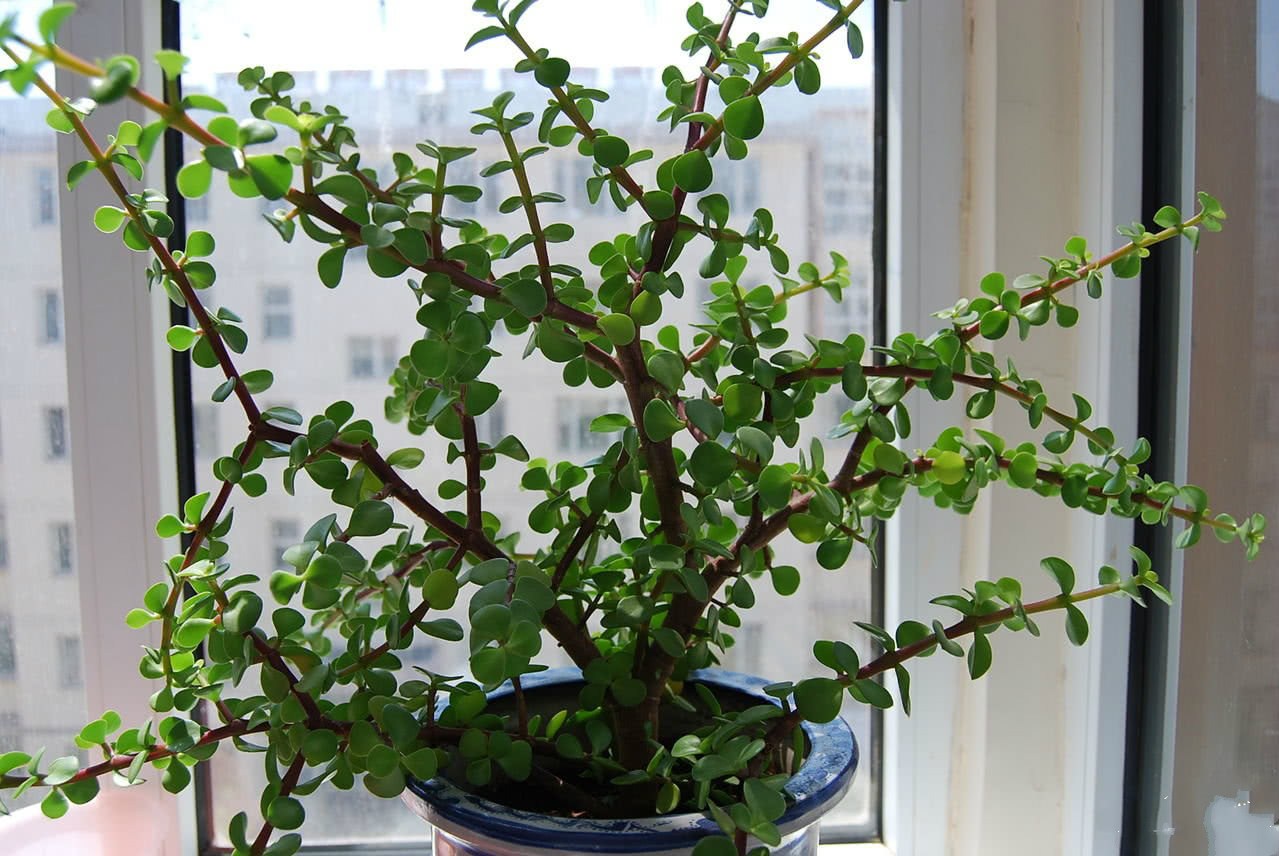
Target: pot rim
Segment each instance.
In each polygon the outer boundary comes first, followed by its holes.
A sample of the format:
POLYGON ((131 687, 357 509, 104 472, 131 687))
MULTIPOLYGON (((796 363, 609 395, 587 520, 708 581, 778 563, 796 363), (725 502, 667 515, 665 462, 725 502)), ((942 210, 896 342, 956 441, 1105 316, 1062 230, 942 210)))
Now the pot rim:
MULTIPOLYGON (((424 782, 410 777, 402 799, 421 817, 450 833, 471 832, 501 841, 552 849, 618 853, 646 851, 655 846, 672 849, 690 846, 720 828, 706 812, 623 819, 568 818, 517 809, 476 796, 439 777, 424 782)), ((848 722, 838 717, 826 724, 804 722, 802 726, 812 748, 803 766, 784 788, 793 801, 776 825, 783 836, 813 823, 846 793, 859 760, 858 746, 848 722)), ((771 682, 758 677, 717 668, 693 672, 688 680, 719 689, 735 691, 780 706, 778 700, 762 692, 771 682)), ((583 680, 579 669, 568 667, 522 676, 522 686, 526 690, 583 680)), ((488 695, 492 699, 512 692, 508 683, 488 695)))

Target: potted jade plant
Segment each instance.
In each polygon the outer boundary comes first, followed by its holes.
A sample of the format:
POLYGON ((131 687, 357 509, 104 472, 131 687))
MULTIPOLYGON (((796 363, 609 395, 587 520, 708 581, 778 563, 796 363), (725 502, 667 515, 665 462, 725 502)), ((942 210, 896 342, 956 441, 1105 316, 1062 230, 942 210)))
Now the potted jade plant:
MULTIPOLYGON (((1132 566, 1078 573, 1060 557, 1042 559, 1060 593, 1026 601, 1018 578, 1002 577, 933 600, 951 619, 908 620, 890 629, 859 621, 876 653, 861 659, 848 639, 795 639, 822 664, 823 676, 752 678, 713 670, 760 585, 792 594, 803 576, 776 558, 786 540, 838 568, 913 491, 964 514, 987 487, 1002 482, 1078 513, 1187 524, 1178 545, 1190 546, 1204 528, 1256 555, 1265 520, 1214 513, 1200 488, 1154 481, 1140 469, 1150 445, 1093 424, 1084 398, 1060 410, 1035 380, 996 360, 984 343, 1078 318, 1065 293, 1100 297, 1105 279, 1135 277, 1153 245, 1218 229, 1226 213, 1205 193, 1189 215, 1167 206, 1098 253, 1076 236, 1035 275, 983 277, 979 295, 939 312, 938 329, 900 335, 873 353, 860 335, 799 338, 787 324, 788 301, 799 294, 848 286, 847 262, 792 264, 770 210, 736 211, 716 188, 717 169, 750 156, 769 115, 770 89, 820 87, 816 48, 861 51, 863 35, 849 17, 859 4, 822 0, 831 18, 811 36, 740 36, 744 20, 765 18, 767 0, 731 0, 721 20, 689 7, 691 74, 667 68, 661 122, 680 142, 680 152, 641 171, 651 154, 594 122, 604 91, 576 82, 570 61, 530 44, 520 27, 534 0, 476 0, 477 42, 507 39, 547 99, 536 114, 504 94, 475 110, 474 135, 500 141, 504 157, 478 166, 516 188, 492 223, 456 213, 474 189, 449 183, 475 149, 425 140, 384 165, 365 162, 341 107, 310 102, 287 73, 246 68, 238 80, 252 96, 249 115, 232 117, 211 95, 165 100, 138 88, 140 61, 124 55, 93 63, 57 46, 56 32, 73 7, 54 4, 27 34, 11 19, 0 24, 6 83, 50 100, 49 125, 78 139, 85 153, 66 182, 105 181, 118 199, 96 211, 95 223, 150 259, 146 282, 189 311, 193 325, 170 328, 166 341, 216 377, 196 387, 244 413, 247 433, 212 466, 220 485, 158 521, 158 535, 187 539, 127 621, 161 626, 161 645, 143 652, 141 672, 156 681, 155 723, 125 730, 113 713, 87 724, 76 742, 97 761, 0 753, 0 797, 37 789, 51 818, 93 798, 108 773, 127 784, 152 775, 178 793, 218 748, 261 752, 266 774, 259 820, 238 813, 228 828, 235 854, 294 854, 308 795, 326 786, 403 798, 433 823, 439 853, 627 852, 717 854, 815 853, 817 820, 849 786, 858 751, 840 710, 852 704, 908 710, 911 660, 941 651, 964 660, 974 680, 989 670, 997 631, 1032 633, 1055 612, 1076 645, 1089 633, 1081 602, 1104 596, 1169 598, 1144 554, 1134 549, 1132 566), (446 441, 448 454, 413 473, 424 452, 380 447, 372 423, 343 400, 312 414, 260 403, 272 374, 256 367, 241 318, 205 302, 216 259, 214 236, 193 231, 180 252, 166 245, 174 226, 162 194, 139 183, 165 129, 180 131, 199 154, 176 175, 181 194, 194 199, 224 180, 235 195, 275 203, 267 219, 285 241, 318 241, 317 287, 337 288, 352 265, 412 289, 420 331, 392 374, 386 416, 446 441), (480 440, 475 422, 503 393, 485 378, 499 332, 532 360, 561 364, 565 384, 614 388, 624 408, 599 414, 591 429, 617 437, 591 460, 547 460, 512 436, 480 440), (333 508, 284 553, 290 570, 264 574, 228 561, 236 496, 263 492, 265 460, 280 459, 284 495, 303 479, 329 492, 333 508), (571 147, 588 165, 592 204, 643 213, 638 226, 593 246, 583 268, 552 261, 574 227, 551 219, 562 197, 532 187, 524 164, 550 147, 571 147), (959 395, 975 421, 999 405, 1022 408, 1042 442, 1016 445, 989 431, 951 427, 935 437, 911 437, 909 409, 959 395), (486 505, 486 477, 500 456, 523 462, 527 517, 499 520, 486 505), (680 255, 698 258, 697 278, 710 290, 701 322, 681 330, 660 321, 691 284, 673 266, 680 255), (404 653, 425 635, 465 648, 468 675, 406 665, 404 653), (85 124, 96 105, 131 98, 155 116, 99 139, 85 124), (93 79, 89 98, 67 100, 39 72, 47 64, 93 79), (815 425, 818 400, 842 403, 839 425, 815 425), (846 451, 829 458, 820 434, 844 439, 846 451), (516 545, 527 528, 544 536, 531 552, 516 545), (547 670, 554 654, 575 667, 547 670)), ((154 57, 171 85, 186 63, 175 51, 154 57)))

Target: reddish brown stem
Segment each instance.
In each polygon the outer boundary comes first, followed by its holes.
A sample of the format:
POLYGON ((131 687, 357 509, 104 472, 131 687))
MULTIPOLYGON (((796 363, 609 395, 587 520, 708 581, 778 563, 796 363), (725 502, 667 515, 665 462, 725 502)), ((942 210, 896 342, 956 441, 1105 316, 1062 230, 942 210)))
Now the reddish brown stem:
MULTIPOLYGON (((230 723, 208 731, 197 740, 192 748, 204 747, 224 740, 267 731, 271 727, 270 723, 260 723, 250 727, 247 720, 236 720, 230 723)), ((63 784, 72 784, 109 773, 127 770, 136 759, 138 753, 117 755, 98 763, 84 767, 63 784)), ((161 744, 148 749, 146 755, 148 762, 171 757, 182 753, 161 744)), ((4 775, 0 777, 0 790, 12 789, 23 783, 29 777, 25 776, 4 775)))
MULTIPOLYGON (((383 250, 399 261, 423 273, 439 273, 447 276, 454 285, 463 290, 478 296, 506 303, 500 287, 491 282, 468 273, 461 264, 452 261, 432 259, 419 263, 413 263, 399 255, 395 251, 383 250)), ((309 215, 338 230, 352 247, 361 245, 359 225, 331 207, 319 197, 291 188, 285 198, 309 215)), ((598 332, 597 317, 556 301, 548 303, 542 317, 550 317, 575 327, 598 332)))
POLYGON ((474 417, 466 413, 464 407, 458 406, 463 436, 463 456, 465 461, 466 483, 467 527, 472 532, 483 533, 482 504, 482 493, 483 481, 481 469, 482 457, 478 442, 474 417))
MULTIPOLYGON (((305 763, 304 756, 299 752, 295 757, 282 778, 278 797, 288 797, 297 785, 305 763)), ((265 821, 251 847, 250 852, 253 856, 260 856, 267 848, 274 826, 270 821, 265 821)))
POLYGON ((658 441, 649 437, 643 425, 643 416, 646 405, 657 396, 656 385, 648 374, 638 342, 619 348, 619 364, 622 369, 625 389, 634 420, 640 435, 641 444, 650 480, 657 497, 662 531, 668 543, 678 545, 684 541, 684 522, 680 514, 681 494, 678 484, 678 472, 674 457, 672 444, 669 439, 658 441))
MULTIPOLYGON (((856 675, 841 675, 837 678, 846 686, 857 680, 872 678, 932 649, 938 642, 930 635, 909 645, 886 652, 874 660, 860 667, 856 675)), ((1121 590, 1120 584, 1110 584, 1067 595, 1059 595, 1023 605, 1023 610, 1026 615, 1064 608, 1069 605, 1117 593, 1121 590)), ((981 616, 968 616, 945 628, 944 634, 948 640, 975 632, 980 628, 1000 624, 1017 616, 1012 606, 981 616)), ((804 721, 798 710, 793 710, 777 720, 765 736, 767 748, 757 757, 767 757, 804 721)))
POLYGON ((312 728, 325 727, 329 721, 320 710, 314 698, 308 693, 297 688, 298 680, 279 651, 267 643, 265 639, 251 631, 248 636, 261 657, 272 668, 284 676, 288 682, 290 691, 302 706, 308 717, 308 725, 312 728))

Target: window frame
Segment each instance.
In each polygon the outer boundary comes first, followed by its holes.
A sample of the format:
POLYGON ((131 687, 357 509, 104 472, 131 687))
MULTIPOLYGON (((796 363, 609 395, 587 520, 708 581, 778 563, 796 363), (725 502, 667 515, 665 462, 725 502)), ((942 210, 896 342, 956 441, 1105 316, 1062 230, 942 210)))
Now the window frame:
MULTIPOLYGON (((891 3, 889 9, 888 88, 888 333, 932 327, 931 310, 954 303, 962 295, 956 270, 967 271, 964 243, 973 241, 971 221, 983 213, 969 211, 967 148, 977 145, 966 126, 970 79, 982 75, 985 58, 970 52, 971 23, 960 4, 891 3), (929 252, 918 253, 910 242, 914 235, 929 235, 929 252)), ((1061 853, 1102 856, 1118 853, 1124 758, 1123 731, 1109 725, 1126 717, 1129 608, 1119 601, 1099 603, 1092 615, 1092 641, 1069 657, 1060 693, 1067 727, 1061 743, 1072 748, 1062 759, 1061 853)), ((1094 145, 1075 153, 1080 166, 1083 233, 1109 242, 1114 225, 1137 219, 1140 203, 1140 130, 1141 54, 1124 48, 1142 39, 1140 6, 1116 0, 1082 0, 1080 12, 1079 105, 1107 105, 1105 109, 1080 109, 1081 138, 1094 145)), ((968 784, 991 785, 958 764, 951 749, 967 735, 957 730, 952 711, 973 697, 966 675, 955 675, 953 663, 920 661, 912 680, 913 712, 909 719, 885 716, 883 832, 887 851, 901 856, 949 852, 959 792, 968 784)), ((958 515, 937 513, 916 495, 908 494, 887 531, 885 602, 887 625, 927 613, 927 597, 965 585, 960 562, 936 549, 938 543, 962 543, 965 529, 958 515), (927 540, 912 536, 927 527, 927 540)), ((1094 401, 1096 418, 1128 437, 1136 431, 1136 413, 1126 390, 1135 387, 1134 337, 1111 336, 1111 329, 1136 329, 1139 313, 1137 290, 1112 289, 1102 323, 1075 331, 1081 336, 1071 379, 1094 401)), ((1127 520, 1072 520, 1073 545, 1098 565, 1124 553, 1133 536, 1127 520)), ((920 438, 935 436, 949 424, 963 424, 962 402, 952 399, 920 412, 913 432, 920 438)), ((985 709, 985 733, 1003 733, 1013 740, 1021 727, 1016 709, 985 709)), ((1060 35, 1046 28, 1014 37, 1046 47, 1060 35)))
MULTIPOLYGON (((137 722, 152 717, 147 701, 153 689, 136 671, 139 645, 158 645, 157 629, 130 630, 121 619, 148 586, 159 579, 158 570, 171 547, 156 540, 152 522, 175 503, 172 421, 159 418, 171 401, 167 365, 155 343, 162 340, 167 312, 164 295, 137 286, 145 280, 145 262, 137 254, 121 253, 117 237, 96 233, 91 220, 97 207, 115 200, 101 183, 87 182, 72 195, 55 175, 62 269, 62 305, 68 391, 65 418, 74 507, 74 578, 80 600, 83 692, 87 711, 117 710, 125 721, 137 722), (131 384, 109 384, 108 369, 135 379, 131 384)), ((127 840, 134 851, 195 856, 194 813, 190 794, 174 798, 153 783, 129 790, 106 788, 97 800, 55 823, 44 818, 34 806, 7 817, 2 836, 7 852, 21 853, 63 844, 80 850, 90 841, 109 850, 112 842, 127 840)), ((122 51, 147 57, 159 47, 159 21, 151 5, 120 0, 84 5, 59 33, 60 44, 84 56, 108 56, 122 51)), ((125 102, 100 107, 88 121, 100 133, 124 120, 147 121, 140 107, 125 102)), ((83 157, 76 140, 57 137, 57 176, 83 157)), ((58 90, 71 97, 87 95, 88 81, 58 71, 58 90)), ((153 88, 162 83, 153 64, 143 63, 143 84, 153 88)))

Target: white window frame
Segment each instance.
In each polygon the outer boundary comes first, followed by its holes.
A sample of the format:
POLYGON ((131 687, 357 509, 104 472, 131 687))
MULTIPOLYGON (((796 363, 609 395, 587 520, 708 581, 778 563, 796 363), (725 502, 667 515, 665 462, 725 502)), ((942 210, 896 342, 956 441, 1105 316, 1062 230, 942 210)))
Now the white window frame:
MULTIPOLYGON (((136 670, 142 644, 158 645, 159 629, 129 630, 122 619, 145 589, 160 578, 159 569, 170 547, 155 539, 153 522, 176 502, 171 386, 168 359, 155 344, 162 341, 169 314, 163 293, 145 289, 145 258, 122 250, 118 236, 98 234, 91 221, 95 208, 115 201, 101 182, 87 181, 73 194, 58 184, 68 396, 66 409, 72 465, 76 580, 80 598, 85 707, 93 715, 112 708, 129 724, 151 718, 147 700, 154 689, 136 670), (106 371, 132 379, 129 384, 107 383, 106 371)), ((194 856, 196 849, 193 796, 171 797, 154 781, 128 790, 106 785, 99 799, 56 822, 47 821, 34 806, 4 820, 1 849, 13 855, 61 850, 112 855, 143 852, 173 856, 194 856)), ((82 56, 105 57, 124 51, 147 58, 160 46, 158 4, 104 0, 83 5, 58 34, 61 45, 82 56)), ((123 103, 100 108, 90 120, 91 127, 113 129, 121 120, 148 121, 140 107, 123 103)), ((57 137, 58 176, 84 157, 76 139, 57 137)), ((58 73, 59 91, 72 96, 86 95, 87 81, 58 73)), ((144 83, 154 90, 160 82, 153 62, 143 62, 144 83)), ((152 167, 149 184, 159 181, 158 164, 152 167)))
MULTIPOLYGON (((161 292, 143 289, 145 258, 120 250, 117 237, 100 235, 91 225, 93 209, 110 201, 103 187, 88 181, 74 194, 60 193, 70 428, 87 705, 90 713, 114 707, 129 723, 147 717, 150 690, 134 668, 140 643, 157 644, 156 632, 127 630, 121 618, 156 576, 166 550, 154 537, 152 522, 176 503, 168 360, 159 347, 168 311, 161 292), (138 380, 127 385, 99 382, 106 367, 138 380)), ((962 5, 912 2, 889 7, 889 330, 931 328, 928 312, 958 297, 956 270, 962 270, 965 81, 967 20, 962 5), (913 235, 929 235, 929 253, 919 253, 911 243, 913 235)), ((883 843, 824 847, 833 856, 921 856, 951 852, 952 752, 957 736, 951 712, 964 685, 954 663, 933 658, 916 667, 914 718, 884 717, 883 843)), ((1120 606, 1106 606, 1094 615, 1094 641, 1071 663, 1068 720, 1075 722, 1063 825, 1063 853, 1103 856, 1114 853, 1108 831, 1121 801, 1111 790, 1123 755, 1113 745, 1119 730, 1099 726, 1123 720, 1127 612, 1120 606), (1111 789, 1100 793, 1080 786, 1089 780, 1111 789)), ((1092 240, 1109 240, 1111 223, 1129 221, 1137 202, 1131 158, 1131 119, 1118 110, 1121 95, 1140 92, 1140 59, 1127 56, 1121 45, 1140 44, 1140 9, 1120 0, 1079 0, 1084 24, 1081 101, 1114 105, 1105 115, 1083 115, 1097 148, 1079 154, 1093 183, 1079 190, 1098 204, 1084 215, 1092 240)), ((4 826, 5 849, 12 853, 48 845, 57 837, 91 834, 105 853, 144 852, 185 856, 196 852, 193 797, 171 798, 153 784, 125 791, 107 788, 102 798, 53 825, 28 809, 4 826)), ((960 582, 956 566, 932 545, 962 538, 961 521, 953 516, 931 520, 929 544, 907 537, 925 517, 922 502, 910 498, 888 531, 887 621, 921 614, 927 598, 960 582)), ((107 56, 122 49, 146 58, 160 45, 155 6, 120 0, 85 4, 60 36, 65 47, 85 56, 107 56)), ((1114 408, 1123 395, 1124 356, 1099 326, 1076 367, 1078 376, 1092 379, 1099 418, 1129 434, 1136 418, 1114 408)), ((1112 520, 1090 528, 1081 538, 1085 551, 1100 559, 1123 547, 1125 528, 1112 520)), ((958 402, 922 413, 915 430, 921 438, 961 419, 958 402)), ((1113 327, 1135 323, 1135 292, 1104 317, 1113 327)), ((74 139, 58 140, 59 172, 83 157, 74 139)), ((96 117, 144 119, 139 108, 126 104, 102 109, 96 117)), ((68 94, 83 94, 84 82, 59 78, 68 94)))
MULTIPOLYGON (((959 285, 984 273, 996 255, 992 231, 1025 214, 1007 207, 981 211, 965 183, 983 178, 977 158, 992 156, 991 141, 972 126, 1010 114, 1059 109, 1057 104, 972 103, 965 82, 1005 83, 990 76, 1007 70, 989 66, 991 54, 1015 38, 1027 54, 1054 55, 1046 41, 1064 35, 1047 27, 1036 33, 1001 27, 994 44, 972 44, 969 15, 963 4, 889 3, 888 98, 888 333, 934 327, 930 313, 971 291, 959 285), (927 253, 915 245, 916 236, 927 236, 927 253)), ((979 825, 964 825, 964 811, 976 801, 996 806, 1027 783, 985 776, 985 767, 962 756, 995 747, 969 745, 973 729, 961 732, 951 711, 974 707, 984 734, 1001 734, 1015 745, 1022 713, 1003 696, 985 704, 999 670, 971 685, 958 660, 931 658, 913 669, 911 719, 890 712, 884 716, 883 850, 898 856, 956 853, 1023 853, 1025 838, 1010 849, 990 847, 979 825)), ((1115 601, 1100 604, 1091 612, 1092 638, 1085 648, 1065 654, 1066 676, 1058 687, 1066 731, 1059 735, 1060 781, 1059 848, 1042 852, 1089 856, 1118 854, 1122 792, 1127 675, 1128 605, 1115 601)), ((1115 225, 1137 219, 1140 203, 1141 55, 1126 46, 1141 45, 1141 4, 1112 0, 1083 0, 1070 12, 1082 22, 1077 55, 1078 99, 1079 140, 1093 142, 1072 152, 1079 169, 1080 231, 1096 246, 1112 245, 1115 225)), ((927 599, 989 572, 963 568, 976 562, 942 546, 973 538, 972 525, 909 494, 888 530, 885 614, 888 624, 930 613, 927 599), (927 524, 928 538, 914 537, 927 524)), ((1125 437, 1135 434, 1136 416, 1129 391, 1136 388, 1135 336, 1115 337, 1110 330, 1135 330, 1139 319, 1137 289, 1110 285, 1105 310, 1075 331, 1079 345, 1069 380, 1093 401, 1097 419, 1125 437)), ((1081 569, 1119 562, 1131 540, 1131 524, 1115 519, 1072 520, 1071 544, 1081 569)), ((945 427, 965 422, 960 399, 919 412, 911 444, 925 443, 945 427)), ((978 3, 978 14, 996 15, 1017 4, 978 3)), ((1045 646, 1065 643, 1052 638, 1036 641, 1041 657, 1045 646)), ((1055 836, 1041 832, 1034 840, 1048 847, 1055 836)), ((1035 567, 1009 569, 1030 578, 1035 567)), ((1029 149, 1048 140, 1019 140, 1029 149)))

